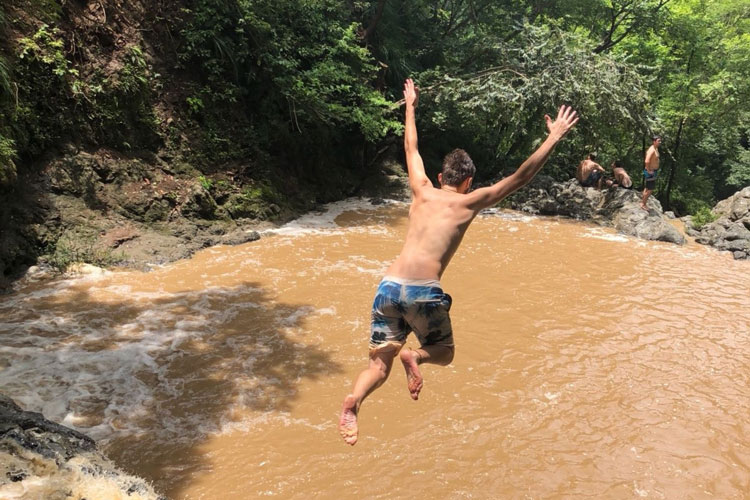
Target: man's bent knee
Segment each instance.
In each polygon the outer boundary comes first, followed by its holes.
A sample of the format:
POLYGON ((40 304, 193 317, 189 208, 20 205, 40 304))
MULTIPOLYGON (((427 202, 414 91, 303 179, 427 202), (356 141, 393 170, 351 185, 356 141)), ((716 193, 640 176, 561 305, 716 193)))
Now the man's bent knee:
POLYGON ((425 360, 423 361, 444 366, 450 364, 454 357, 455 351, 455 347, 451 345, 425 345, 420 348, 429 354, 429 361, 425 360))

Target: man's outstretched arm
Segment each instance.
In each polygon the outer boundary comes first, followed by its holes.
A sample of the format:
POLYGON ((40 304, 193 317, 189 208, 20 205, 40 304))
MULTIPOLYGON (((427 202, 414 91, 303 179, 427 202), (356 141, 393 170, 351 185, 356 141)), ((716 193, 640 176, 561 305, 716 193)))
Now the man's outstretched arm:
POLYGON ((423 187, 431 184, 425 172, 422 158, 418 150, 418 142, 415 118, 415 110, 418 99, 417 91, 412 80, 407 78, 404 87, 404 95, 406 108, 405 119, 404 145, 406 156, 406 160, 411 190, 415 193, 423 187))
POLYGON ((549 133, 542 144, 514 173, 489 187, 481 188, 470 193, 470 207, 477 211, 494 205, 509 195, 530 182, 546 162, 558 142, 575 126, 579 118, 574 110, 568 106, 563 105, 558 112, 557 119, 553 122, 549 115, 544 115, 549 133))

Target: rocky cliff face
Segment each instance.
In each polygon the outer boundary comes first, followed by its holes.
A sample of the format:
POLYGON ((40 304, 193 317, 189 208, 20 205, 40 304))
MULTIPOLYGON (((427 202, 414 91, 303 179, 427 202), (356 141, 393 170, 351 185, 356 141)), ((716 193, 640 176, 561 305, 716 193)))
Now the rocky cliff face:
POLYGON ((735 259, 750 259, 750 186, 749 186, 717 204, 712 211, 718 219, 697 229, 693 227, 690 219, 686 220, 689 234, 695 238, 698 243, 710 245, 720 250, 731 251, 735 259))
POLYGON ((640 207, 640 192, 617 187, 600 191, 593 188, 584 188, 574 179, 560 183, 544 176, 539 176, 527 187, 511 197, 511 208, 534 214, 547 215, 561 215, 583 220, 588 220, 604 226, 614 227, 619 232, 644 239, 669 242, 677 244, 685 244, 685 237, 668 221, 669 217, 663 213, 660 203, 652 196, 648 202, 648 212, 640 207))
POLYGON ((24 411, 8 397, 0 395, 0 498, 9 500, 16 499, 75 500, 94 499, 165 500, 144 480, 127 474, 117 468, 97 450, 95 442, 90 438, 76 431, 47 420, 39 413, 24 411))

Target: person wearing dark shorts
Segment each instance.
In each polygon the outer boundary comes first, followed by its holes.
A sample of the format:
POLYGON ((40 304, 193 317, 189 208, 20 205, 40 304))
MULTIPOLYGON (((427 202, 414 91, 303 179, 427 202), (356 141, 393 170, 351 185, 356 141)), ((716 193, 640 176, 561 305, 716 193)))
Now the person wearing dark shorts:
POLYGON ((656 180, 658 176, 658 171, 649 172, 648 170, 644 169, 644 183, 645 189, 651 191, 655 190, 656 184, 656 180))
POLYGON ((452 302, 450 295, 444 293, 438 280, 416 280, 389 276, 385 276, 378 287, 371 312, 371 333, 369 345, 371 352, 392 347, 400 350, 404 344, 409 333, 413 331, 422 348, 429 345, 454 346, 453 335, 449 313, 452 302))
MULTIPOLYGON (((590 152, 584 160, 580 162, 576 172, 576 177, 583 188, 584 187, 595 187, 600 190, 604 181, 604 177, 605 169, 596 162, 597 156, 595 152, 590 152)), ((608 185, 612 182, 607 181, 608 185)))
POLYGON ((602 173, 597 170, 592 170, 588 177, 581 182, 582 187, 599 187, 599 182, 602 177, 602 173))

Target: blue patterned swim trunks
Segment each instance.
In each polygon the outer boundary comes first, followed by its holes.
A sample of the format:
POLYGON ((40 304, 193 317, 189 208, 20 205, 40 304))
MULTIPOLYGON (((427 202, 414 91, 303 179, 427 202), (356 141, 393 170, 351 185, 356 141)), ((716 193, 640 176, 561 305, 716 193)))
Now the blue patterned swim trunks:
POLYGON ((370 348, 371 352, 383 349, 389 346, 395 346, 399 349, 403 346, 409 333, 413 331, 422 346, 433 345, 454 346, 449 312, 452 302, 450 295, 444 293, 438 280, 414 280, 385 276, 378 286, 372 309, 370 348))

